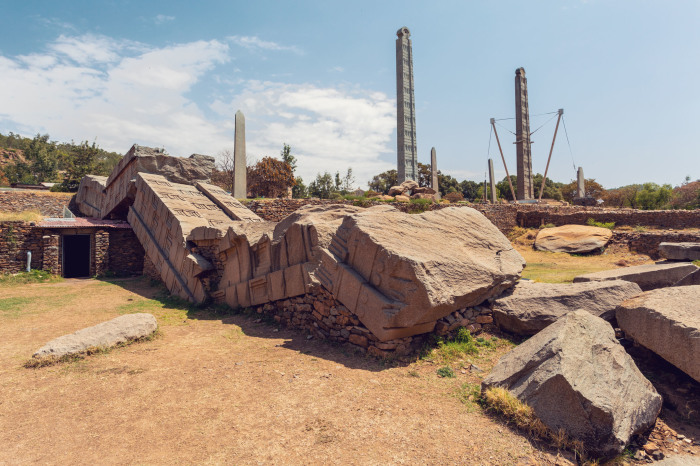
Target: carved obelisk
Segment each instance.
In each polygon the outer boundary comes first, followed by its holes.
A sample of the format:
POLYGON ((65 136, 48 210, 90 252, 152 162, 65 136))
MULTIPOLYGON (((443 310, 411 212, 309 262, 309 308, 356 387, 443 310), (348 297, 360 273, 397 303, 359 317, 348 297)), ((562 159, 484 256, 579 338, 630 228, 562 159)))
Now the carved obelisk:
POLYGON ((238 110, 235 115, 235 129, 234 152, 234 176, 233 197, 239 199, 245 199, 247 195, 246 149, 245 136, 245 119, 242 112, 238 110))
POLYGON ((431 187, 435 192, 435 199, 438 200, 440 199, 439 185, 437 165, 436 158, 436 151, 433 146, 431 149, 431 187))
POLYGON ((522 67, 515 71, 516 122, 517 172, 517 200, 528 200, 534 198, 533 189, 531 150, 530 132, 529 111, 527 87, 527 80, 525 76, 525 71, 522 67))
POLYGON ((584 175, 582 167, 578 167, 577 178, 577 198, 582 198, 586 197, 585 192, 585 182, 584 175))
POLYGON ((497 201, 495 181, 494 168, 492 159, 488 159, 488 166, 490 186, 491 195, 491 203, 495 204, 497 201))
POLYGON ((396 74, 397 96, 397 179, 399 184, 408 179, 417 181, 418 175, 415 116, 413 69, 412 44, 410 38, 410 32, 408 28, 404 27, 397 31, 396 50, 396 74))

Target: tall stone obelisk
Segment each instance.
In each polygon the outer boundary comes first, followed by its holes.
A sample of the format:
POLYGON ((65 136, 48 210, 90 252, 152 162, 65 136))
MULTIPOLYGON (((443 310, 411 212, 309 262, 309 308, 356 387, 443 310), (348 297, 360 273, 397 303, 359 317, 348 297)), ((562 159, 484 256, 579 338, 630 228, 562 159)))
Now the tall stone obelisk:
POLYGON ((436 158, 436 151, 433 146, 431 149, 431 187, 435 192, 435 199, 438 200, 440 199, 439 185, 437 165, 436 158))
POLYGON ((233 197, 239 199, 245 199, 247 195, 247 179, 246 154, 245 131, 245 119, 242 112, 238 110, 235 115, 235 131, 234 154, 234 176, 233 197))
POLYGON ((533 189, 530 130, 528 97, 527 88, 527 80, 525 76, 525 71, 522 67, 515 71, 516 122, 517 172, 517 200, 524 200, 533 199, 534 196, 533 189))
POLYGON ((397 31, 396 50, 396 74, 397 96, 397 180, 399 184, 408 179, 417 181, 418 175, 416 133, 414 95, 413 64, 412 47, 409 28, 403 27, 397 31))
POLYGON ((578 167, 577 176, 577 198, 582 198, 586 197, 585 192, 585 181, 584 177, 583 168, 582 167, 578 167))
POLYGON ((489 175, 490 191, 491 203, 495 204, 497 201, 495 181, 494 168, 492 159, 488 159, 488 169, 489 175))

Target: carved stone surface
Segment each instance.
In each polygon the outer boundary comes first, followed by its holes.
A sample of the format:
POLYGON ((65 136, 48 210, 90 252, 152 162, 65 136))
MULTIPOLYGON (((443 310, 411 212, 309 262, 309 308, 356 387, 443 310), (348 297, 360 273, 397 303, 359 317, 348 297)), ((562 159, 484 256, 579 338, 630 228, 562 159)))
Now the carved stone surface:
POLYGON ((621 304, 615 312, 620 328, 633 340, 652 351, 700 382, 700 285, 659 289, 646 292, 621 304))
POLYGON ((525 71, 522 67, 515 70, 515 87, 516 139, 517 157, 516 161, 517 165, 517 196, 518 200, 528 200, 534 198, 530 132, 529 111, 527 84, 527 80, 525 76, 525 71))
MULTIPOLYGON (((128 209, 128 219, 148 258, 171 293, 199 304, 209 299, 235 307, 250 307, 307 294, 313 287, 322 286, 351 311, 381 342, 431 331, 437 320, 459 309, 478 305, 516 283, 524 266, 524 260, 492 223, 476 210, 465 208, 451 208, 415 215, 404 214, 387 205, 364 208, 344 205, 306 206, 277 223, 265 222, 220 188, 202 181, 185 184, 175 183, 160 175, 141 172, 138 151, 132 150, 131 161, 121 163, 107 181, 107 199, 102 214, 128 209)), ((423 190, 418 196, 433 196, 431 188, 419 188, 415 181, 408 180, 400 186, 404 191, 423 190)))
POLYGON ((397 178, 399 184, 406 180, 418 180, 416 129, 414 93, 413 64, 412 45, 409 28, 403 27, 397 31, 396 48, 396 78, 397 100, 397 178))

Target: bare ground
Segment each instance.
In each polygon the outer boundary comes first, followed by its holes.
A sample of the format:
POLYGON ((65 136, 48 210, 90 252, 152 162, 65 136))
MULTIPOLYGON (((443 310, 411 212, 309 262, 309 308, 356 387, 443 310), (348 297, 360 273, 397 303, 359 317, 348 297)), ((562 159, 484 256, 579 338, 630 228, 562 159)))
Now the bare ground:
MULTIPOLYGON (((349 353, 342 348, 307 339, 303 334, 255 322, 255 317, 234 316, 221 319, 176 308, 163 307, 158 301, 147 300, 159 291, 143 279, 129 279, 112 284, 95 280, 69 280, 54 284, 38 284, 0 288, 0 446, 0 464, 172 463, 381 464, 525 464, 553 457, 533 448, 525 438, 482 413, 480 408, 458 397, 463 383, 479 384, 479 375, 457 368, 457 378, 438 378, 435 364, 425 360, 407 364, 384 363, 349 353), (143 311, 157 315, 161 336, 149 342, 138 343, 71 363, 32 370, 22 366, 32 353, 50 339, 114 317, 121 313, 143 311)), ((488 371, 495 354, 478 362, 488 371)))
MULTIPOLYGON (((431 357, 405 362, 380 361, 351 353, 343 347, 305 338, 304 334, 263 323, 254 316, 219 316, 155 298, 162 290, 144 278, 108 281, 70 279, 58 283, 0 287, 0 464, 44 463, 49 464, 219 464, 226 463, 249 464, 568 464, 573 455, 535 444, 469 400, 468 395, 510 345, 504 344, 473 357, 447 362, 431 357), (22 367, 34 351, 52 338, 131 312, 152 312, 161 326, 157 338, 70 363, 36 369, 22 367), (439 378, 435 370, 447 364, 456 371, 456 378, 439 378)), ((665 441, 678 432, 697 439, 699 431, 671 414, 663 416, 651 437, 667 453, 700 453, 700 448, 665 441)), ((649 260, 620 254, 574 259, 585 269, 610 268, 623 257, 636 262, 649 260)), ((525 242, 517 246, 532 264, 568 261, 532 251, 525 242)))

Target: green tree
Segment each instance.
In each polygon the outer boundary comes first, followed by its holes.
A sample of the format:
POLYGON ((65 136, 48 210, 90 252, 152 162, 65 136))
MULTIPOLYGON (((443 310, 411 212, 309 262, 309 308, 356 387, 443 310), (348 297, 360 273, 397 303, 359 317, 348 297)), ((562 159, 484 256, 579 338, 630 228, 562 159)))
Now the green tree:
POLYGON ((297 161, 296 157, 291 154, 291 147, 287 144, 283 142, 283 148, 280 154, 282 160, 289 165, 294 174, 297 167, 297 161))
POLYGON ((37 134, 34 139, 30 142, 29 147, 24 151, 24 155, 29 163, 29 169, 32 179, 32 183, 36 184, 49 181, 54 181, 57 175, 58 157, 57 151, 55 143, 49 141, 49 134, 42 135, 37 134))
POLYGON ((368 187, 372 190, 380 193, 387 194, 390 188, 397 185, 397 170, 393 169, 379 174, 379 175, 374 176, 370 182, 368 182, 368 187))
POLYGON ((671 199, 673 191, 672 186, 667 184, 660 186, 655 183, 644 183, 641 188, 637 193, 635 201, 636 201, 636 208, 644 210, 655 210, 663 208, 667 206, 671 199))
MULTIPOLYGON (((508 177, 503 177, 505 178, 496 184, 498 190, 506 200, 511 201, 513 200, 513 194, 511 194, 510 186, 508 182, 508 177)), ((509 175, 512 183, 516 198, 517 199, 517 175, 509 175)))
POLYGON ((59 189, 63 191, 74 192, 78 189, 80 182, 85 175, 91 174, 95 174, 97 162, 97 157, 100 151, 95 142, 89 144, 87 140, 77 145, 72 145, 72 149, 68 156, 64 178, 59 189))
POLYGON ((331 195, 338 192, 332 175, 327 171, 322 174, 317 174, 316 179, 309 184, 309 193, 312 197, 316 197, 322 199, 329 199, 331 195))
MULTIPOLYGON (((603 199, 606 189, 592 178, 590 179, 585 179, 585 193, 586 197, 590 197, 596 199, 603 199)), ((578 191, 578 182, 575 180, 567 184, 561 185, 560 190, 564 200, 571 204, 578 191)))
POLYGON ((450 193, 455 192, 462 192, 460 184, 456 179, 451 176, 447 174, 443 174, 439 169, 438 171, 438 186, 441 196, 444 196, 450 193))
POLYGON ((292 189, 292 198, 305 198, 309 197, 308 189, 305 185, 301 177, 295 177, 295 184, 292 189))
MULTIPOLYGON (((480 189, 480 184, 474 181, 469 180, 465 180, 460 183, 460 189, 465 199, 472 201, 475 199, 480 199, 478 190, 480 189)), ((500 197, 500 194, 497 188, 497 197, 500 197)))
MULTIPOLYGON (((561 201, 563 198, 562 193, 560 189, 563 183, 555 182, 550 178, 548 177, 545 182, 545 186, 544 191, 542 198, 545 199, 552 199, 561 201)), ((533 176, 533 191, 535 199, 539 199, 540 189, 542 184, 543 174, 538 173, 533 176)))

